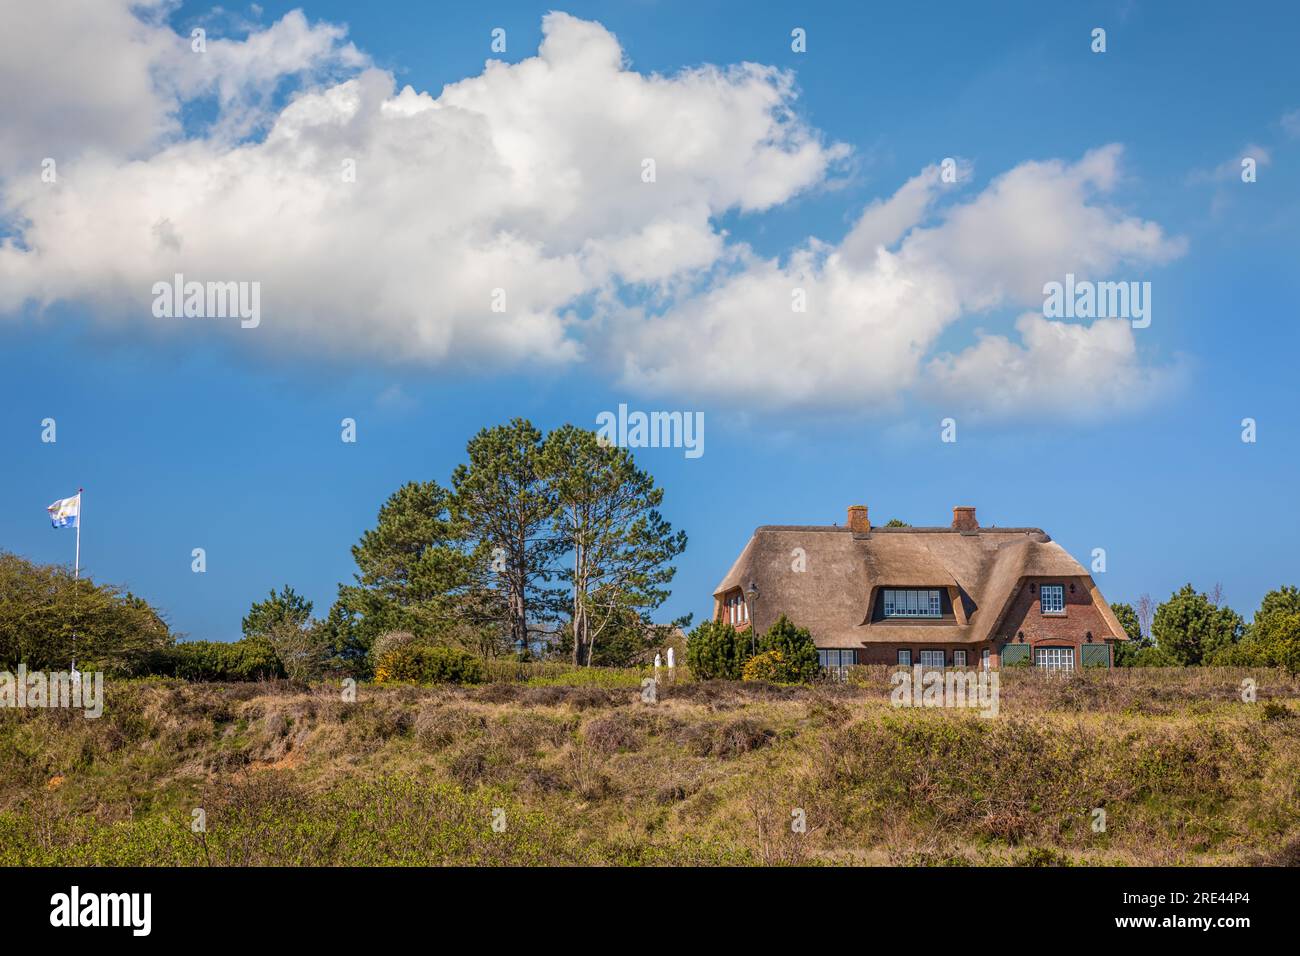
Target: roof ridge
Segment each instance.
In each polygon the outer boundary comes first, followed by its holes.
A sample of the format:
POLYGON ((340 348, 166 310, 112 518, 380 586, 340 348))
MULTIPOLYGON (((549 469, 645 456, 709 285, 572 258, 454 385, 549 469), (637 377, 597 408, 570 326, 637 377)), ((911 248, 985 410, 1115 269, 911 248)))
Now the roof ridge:
MULTIPOLYGON (((912 533, 940 533, 966 535, 989 533, 1006 534, 1047 534, 1041 527, 1011 527, 985 526, 969 531, 963 531, 947 526, 914 526, 902 527, 872 526, 870 534, 883 533, 889 534, 912 533)), ((763 525, 757 527, 754 533, 773 531, 835 532, 848 532, 852 529, 847 525, 763 525)))

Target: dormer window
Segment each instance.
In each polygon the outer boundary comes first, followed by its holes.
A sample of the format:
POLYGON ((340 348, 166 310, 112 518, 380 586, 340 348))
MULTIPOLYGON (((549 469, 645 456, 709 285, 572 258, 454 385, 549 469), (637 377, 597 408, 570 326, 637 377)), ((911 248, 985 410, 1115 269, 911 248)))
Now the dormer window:
POLYGON ((885 618, 941 618, 941 608, 940 591, 936 589, 883 589, 883 608, 885 618))

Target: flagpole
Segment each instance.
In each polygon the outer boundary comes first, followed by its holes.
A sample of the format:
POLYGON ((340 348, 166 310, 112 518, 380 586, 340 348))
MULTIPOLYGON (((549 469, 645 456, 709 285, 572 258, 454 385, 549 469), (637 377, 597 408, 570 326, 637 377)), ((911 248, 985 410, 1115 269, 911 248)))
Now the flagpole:
MULTIPOLYGON (((83 489, 79 487, 78 492, 77 522, 76 531, 76 541, 74 563, 74 582, 79 580, 80 533, 81 527, 82 497, 83 489)), ((76 630, 74 617, 74 625, 72 637, 72 674, 77 674, 75 657, 76 653, 76 630)), ((76 593, 74 584, 74 599, 76 593)))
POLYGON ((79 580, 79 564, 80 542, 81 514, 82 497, 83 489, 79 488, 78 495, 78 521, 76 531, 76 543, 74 563, 74 580, 79 580))

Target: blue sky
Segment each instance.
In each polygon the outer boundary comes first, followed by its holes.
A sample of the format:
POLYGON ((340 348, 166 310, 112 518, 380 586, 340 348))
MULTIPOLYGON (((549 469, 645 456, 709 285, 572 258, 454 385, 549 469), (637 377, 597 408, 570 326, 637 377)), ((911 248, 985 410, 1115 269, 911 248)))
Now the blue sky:
MULTIPOLYGON (((287 200, 283 233, 266 240, 266 223, 246 235, 271 299, 287 262, 303 261, 305 291, 323 298, 286 332, 268 305, 265 336, 222 321, 163 330, 119 313, 118 295, 145 294, 128 255, 131 192, 112 205, 104 187, 146 167, 152 177, 174 174, 158 155, 193 140, 219 157, 260 141, 290 100, 372 69, 430 95, 483 72, 492 28, 506 29, 508 65, 537 56, 546 4, 354 4, 315 2, 218 15, 193 2, 155 11, 151 27, 186 36, 196 24, 239 42, 301 8, 309 25, 346 25, 347 37, 261 100, 255 69, 231 104, 219 107, 198 78, 179 98, 173 127, 132 141, 67 125, 56 143, 34 105, 0 137, 0 185, 8 259, 0 255, 0 546, 40 561, 71 561, 73 533, 50 529, 44 506, 84 485, 83 563, 88 573, 144 594, 191 638, 234 639, 250 602, 288 582, 326 610, 353 569, 349 551, 389 493, 408 479, 446 480, 476 429, 523 415, 544 429, 618 407, 704 411, 706 454, 688 461, 679 449, 643 449, 637 456, 666 489, 665 515, 691 536, 663 617, 709 613, 711 592, 757 524, 842 522, 848 504, 867 503, 874 521, 947 524, 953 505, 976 505, 983 524, 1042 526, 1087 566, 1094 547, 1107 549, 1107 571, 1095 577, 1110 601, 1222 583, 1225 599, 1248 617, 1267 589, 1296 582, 1297 352, 1300 90, 1293 47, 1300 14, 1281 2, 1239 11, 1172 5, 999 3, 994 10, 822 3, 809 15, 774 4, 574 3, 560 8, 617 36, 628 72, 672 78, 685 68, 754 62, 793 72, 789 107, 821 156, 814 171, 790 175, 778 200, 752 201, 751 184, 723 183, 747 158, 720 154, 696 170, 707 222, 684 213, 680 235, 715 248, 649 285, 628 280, 629 265, 611 267, 612 296, 559 293, 539 353, 581 342, 583 358, 531 357, 530 327, 433 356, 391 345, 405 308, 455 311, 435 280, 415 306, 401 300, 389 325, 328 311, 340 270, 313 247, 371 226, 360 214, 297 221, 287 200), (1016 318, 1035 307, 1016 293, 982 299, 981 277, 953 280, 964 302, 927 341, 914 377, 880 340, 926 310, 906 297, 887 327, 867 335, 837 314, 801 319, 837 329, 834 344, 800 353, 802 333, 757 330, 738 370, 710 372, 718 339, 691 334, 700 324, 745 338, 725 309, 769 263, 784 271, 810 238, 838 247, 872 201, 884 200, 947 156, 962 161, 962 182, 912 223, 945 251, 932 261, 913 248, 925 277, 981 259, 939 227, 1027 162, 1075 164, 1111 143, 1122 147, 1099 194, 1070 205, 1061 223, 979 218, 993 248, 1039 230, 1074 231, 1088 209, 1107 209, 1106 234, 1052 261, 1083 275, 1153 283, 1153 324, 1123 334, 1136 350, 1120 368, 1101 360, 1057 374, 1048 361, 1038 386, 1001 401, 1018 369, 980 363, 980 395, 927 371, 934 356, 964 354, 984 333, 1016 341, 1016 318), (29 184, 45 155, 67 156, 69 206, 58 206, 29 184), (101 186, 78 201, 78 173, 96 161, 101 186), (212 121, 236 111, 247 123, 221 142, 212 121), (1159 231, 1151 245, 1123 246, 1135 222, 1159 231), (86 229, 60 233, 69 209, 86 214, 86 229), (1241 157, 1258 159, 1258 181, 1240 182, 1241 157), (341 418, 358 420, 358 442, 339 441, 341 418), (647 359, 663 326, 678 344, 647 359), (940 419, 957 419, 957 442, 940 442, 940 419), (41 443, 41 419, 57 419, 58 442, 41 443), (1091 53, 1089 32, 1107 28, 1107 52, 1091 53), (791 52, 791 28, 807 29, 807 53, 791 52), (207 550, 207 573, 190 571, 194 547, 207 550), (1257 420, 1258 441, 1241 441, 1244 417, 1257 420), (513 341, 525 341, 508 362, 491 356, 513 341), (818 382, 817 352, 838 369, 818 382)), ((53 52, 40 68, 75 73, 59 95, 92 98, 122 67, 53 52)), ((440 168, 423 221, 432 223, 472 187, 446 177, 470 163, 440 168)), ((646 112, 651 129, 689 122, 698 97, 687 89, 660 115, 646 112)), ((557 124, 603 108, 594 94, 545 103, 557 124)), ((157 204, 181 226, 186 244, 216 223, 157 204)), ((594 219, 623 199, 592 191, 575 193, 594 219)), ((356 266, 376 274, 376 312, 388 309, 381 261, 356 266)), ((508 134, 510 103, 481 100, 508 134)), ((521 203, 520 226, 554 211, 521 203)), ((843 281, 875 289, 876 274, 856 271, 843 281)), ((593 183, 601 167, 588 155, 576 168, 593 183)), ((257 211, 231 207, 232 230, 257 211)), ((636 263, 655 259, 654 246, 634 246, 636 263)), ((813 266, 831 299, 830 265, 813 266)), ((652 215, 631 204, 617 218, 652 215)), ((204 262, 237 261, 220 248, 204 262)))

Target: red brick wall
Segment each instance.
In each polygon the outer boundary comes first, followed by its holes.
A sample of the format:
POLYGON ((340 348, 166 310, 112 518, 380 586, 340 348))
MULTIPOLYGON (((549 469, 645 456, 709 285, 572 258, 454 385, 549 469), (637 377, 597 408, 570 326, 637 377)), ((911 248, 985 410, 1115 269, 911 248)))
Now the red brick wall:
POLYGON ((1091 632, 1095 643, 1103 642, 1111 636, 1109 628, 1093 601, 1086 581, 1082 579, 1036 578, 1025 582, 1013 599, 1011 606, 995 634, 999 641, 1019 640, 1018 633, 1023 631, 1026 642, 1031 645, 1052 646, 1078 646, 1086 642, 1086 632, 1091 632), (1065 614, 1042 614, 1039 598, 1039 585, 1044 584, 1064 584, 1065 614), (1069 590, 1072 583, 1075 591, 1069 590))
POLYGON ((747 632, 751 622, 747 620, 732 622, 730 616, 730 610, 726 602, 733 597, 738 597, 745 601, 745 606, 747 611, 748 603, 745 599, 742 588, 735 588, 720 596, 715 598, 715 609, 714 620, 726 623, 732 623, 734 628, 739 632, 747 632))
MULTIPOLYGON (((912 650, 912 664, 920 664, 920 650, 943 650, 945 663, 952 666, 953 650, 965 650, 967 654, 967 668, 976 668, 980 665, 982 649, 991 647, 988 643, 972 644, 968 643, 940 644, 927 643, 923 644, 889 643, 891 644, 874 644, 858 648, 858 655, 857 659, 859 664, 896 664, 898 649, 903 648, 912 650)), ((991 666, 998 667, 998 657, 996 647, 992 647, 992 655, 991 666)))
MULTIPOLYGON (((1021 585, 1000 625, 996 629, 993 642, 948 644, 904 643, 873 644, 858 650, 858 662, 864 664, 896 664, 898 648, 911 648, 914 665, 920 661, 919 652, 923 649, 944 650, 946 664, 951 665, 953 649, 967 649, 967 667, 979 667, 983 648, 991 649, 991 666, 1000 667, 999 647, 1005 642, 1019 642, 1019 633, 1024 632, 1025 642, 1031 646, 1079 646, 1085 643, 1087 631, 1092 633, 1094 643, 1103 643, 1112 637, 1109 628, 1092 598, 1087 581, 1081 578, 1042 578, 1028 580, 1021 585), (1039 586, 1044 583, 1064 585, 1065 614, 1042 614, 1039 598, 1039 586), (1073 582, 1075 591, 1069 591, 1073 582)), ((1081 667, 1081 657, 1076 649, 1074 666, 1081 667)))

